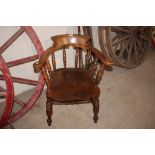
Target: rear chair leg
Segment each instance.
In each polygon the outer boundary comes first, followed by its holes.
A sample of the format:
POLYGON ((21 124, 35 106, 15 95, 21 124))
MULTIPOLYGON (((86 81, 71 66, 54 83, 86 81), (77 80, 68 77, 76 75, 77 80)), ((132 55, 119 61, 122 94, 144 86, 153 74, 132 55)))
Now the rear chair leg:
POLYGON ((99 110, 99 99, 97 98, 93 98, 92 102, 93 106, 94 118, 93 116, 94 123, 97 123, 99 110))
POLYGON ((47 120, 48 126, 51 126, 52 121, 52 117, 51 119, 53 112, 53 104, 51 100, 49 99, 48 98, 46 104, 46 108, 47 120))

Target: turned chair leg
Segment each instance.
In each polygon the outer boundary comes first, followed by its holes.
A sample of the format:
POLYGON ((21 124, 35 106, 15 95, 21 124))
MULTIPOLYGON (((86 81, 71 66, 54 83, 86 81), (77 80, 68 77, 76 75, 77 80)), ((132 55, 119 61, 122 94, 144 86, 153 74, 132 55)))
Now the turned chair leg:
POLYGON ((99 110, 99 99, 97 98, 93 98, 92 102, 93 106, 94 118, 93 116, 94 123, 97 123, 99 110))
POLYGON ((48 126, 51 126, 52 121, 52 117, 51 119, 53 112, 53 104, 51 100, 49 99, 48 98, 46 104, 46 108, 47 120, 48 126))

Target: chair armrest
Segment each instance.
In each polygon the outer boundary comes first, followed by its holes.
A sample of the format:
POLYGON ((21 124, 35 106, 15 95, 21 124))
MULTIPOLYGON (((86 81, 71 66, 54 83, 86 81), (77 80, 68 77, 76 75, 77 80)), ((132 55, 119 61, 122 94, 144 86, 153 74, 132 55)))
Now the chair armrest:
POLYGON ((94 53, 96 57, 100 60, 100 62, 106 66, 111 67, 112 67, 112 66, 114 63, 111 59, 107 58, 97 49, 93 47, 90 47, 92 53, 94 53))
POLYGON ((113 61, 107 58, 97 49, 93 47, 89 46, 90 47, 87 47, 91 54, 89 55, 92 57, 90 61, 89 59, 89 62, 87 68, 92 75, 93 78, 96 84, 98 85, 100 82, 101 81, 105 66, 112 68, 112 65, 115 63, 111 62, 113 61))
POLYGON ((54 48, 53 47, 49 47, 41 56, 38 62, 35 62, 33 65, 34 71, 37 73, 41 71, 42 67, 44 67, 44 66, 48 60, 48 58, 53 51, 54 53, 54 48))

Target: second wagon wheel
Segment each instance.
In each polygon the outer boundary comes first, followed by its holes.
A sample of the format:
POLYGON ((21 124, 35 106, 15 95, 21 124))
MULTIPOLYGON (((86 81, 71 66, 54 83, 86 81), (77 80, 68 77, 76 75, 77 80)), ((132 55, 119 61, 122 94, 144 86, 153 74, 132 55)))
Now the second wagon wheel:
POLYGON ((111 57, 115 64, 126 68, 134 68, 141 64, 142 63, 147 52, 149 48, 150 44, 151 31, 151 27, 133 26, 110 26, 112 27, 107 27, 105 32, 106 38, 106 44, 109 52, 108 57, 111 57))
POLYGON ((100 26, 98 29, 98 35, 100 47, 103 54, 105 56, 108 58, 111 58, 111 56, 108 49, 107 41, 106 37, 107 33, 106 32, 108 28, 107 26, 100 26))
MULTIPOLYGON (((29 64, 34 62, 33 61, 39 58, 43 52, 44 52, 41 44, 39 39, 36 34, 32 28, 32 27, 27 26, 23 26, 18 29, 17 32, 12 35, 0 48, 0 54, 4 56, 2 57, 6 59, 5 60, 10 58, 8 54, 7 55, 7 50, 11 51, 11 54, 16 57, 17 55, 18 59, 12 60, 6 63, 6 64, 9 69, 11 73, 11 77, 14 87, 14 91, 16 96, 14 96, 14 104, 11 115, 7 123, 7 125, 12 123, 16 121, 29 111, 36 102, 41 93, 45 83, 43 78, 41 74, 39 77, 35 77, 35 74, 34 76, 32 71, 31 73, 28 71, 32 69, 32 65, 29 64), (26 56, 25 55, 24 48, 16 48, 16 50, 18 49, 20 53, 17 54, 16 51, 14 51, 13 47, 17 46, 17 42, 19 41, 21 37, 20 38, 21 34, 24 38, 29 38, 30 45, 31 49, 34 48, 34 53, 30 55, 26 56), (22 90, 26 87, 29 85, 34 90, 29 94, 26 97, 26 99, 20 98, 20 96, 16 95, 17 88, 22 90), (13 70, 17 74, 18 72, 18 75, 12 76, 13 74, 13 70), (26 75, 30 75, 31 75, 31 79, 26 77, 26 75), (27 68, 22 67, 25 65, 29 65, 27 68), (10 47, 8 46, 13 45, 10 47), (21 75, 24 74, 24 76, 21 75)), ((0 80, 4 80, 4 76, 0 74, 0 80)), ((28 43, 22 42, 22 43, 26 48, 27 44, 28 43)), ((18 44, 18 46, 20 45, 22 44, 18 44)))

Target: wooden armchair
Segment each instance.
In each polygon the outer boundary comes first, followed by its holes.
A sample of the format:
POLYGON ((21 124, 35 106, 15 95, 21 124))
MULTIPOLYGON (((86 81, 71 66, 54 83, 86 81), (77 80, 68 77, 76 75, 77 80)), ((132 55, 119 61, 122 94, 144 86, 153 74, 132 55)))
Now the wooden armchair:
POLYGON ((52 37, 54 43, 52 47, 48 48, 38 61, 33 65, 35 72, 43 71, 42 73, 46 82, 47 88, 46 94, 47 98, 46 106, 47 122, 50 127, 52 121, 51 117, 52 117, 53 112, 52 108, 54 103, 61 104, 72 104, 86 102, 92 102, 93 106, 94 117, 93 118, 95 123, 97 123, 98 118, 99 106, 99 102, 100 90, 98 86, 103 74, 104 70, 104 66, 110 66, 111 68, 112 62, 106 59, 98 50, 93 47, 89 46, 89 37, 84 35, 79 35, 73 34, 75 35, 64 34, 66 35, 60 35, 52 37), (68 62, 66 51, 69 47, 73 47, 72 51, 75 56, 74 67, 67 67, 67 60, 68 62), (58 69, 56 64, 55 53, 61 50, 62 52, 63 68, 58 69), (83 57, 79 57, 80 54, 83 57))

